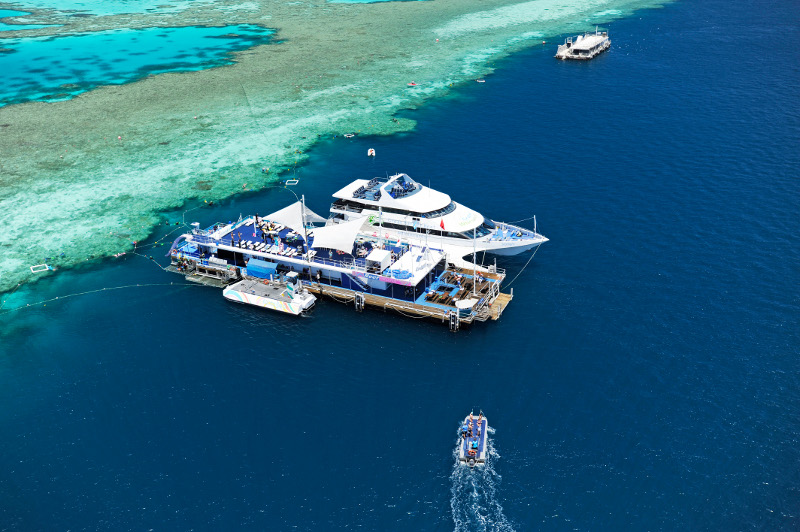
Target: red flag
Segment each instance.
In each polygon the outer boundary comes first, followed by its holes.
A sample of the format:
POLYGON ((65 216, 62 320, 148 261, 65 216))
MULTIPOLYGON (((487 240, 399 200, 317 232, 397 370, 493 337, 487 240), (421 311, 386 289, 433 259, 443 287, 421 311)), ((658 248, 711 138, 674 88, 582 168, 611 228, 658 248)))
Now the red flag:
POLYGON ((443 229, 444 231, 445 228, 443 219, 441 219, 440 224, 441 229, 443 229))

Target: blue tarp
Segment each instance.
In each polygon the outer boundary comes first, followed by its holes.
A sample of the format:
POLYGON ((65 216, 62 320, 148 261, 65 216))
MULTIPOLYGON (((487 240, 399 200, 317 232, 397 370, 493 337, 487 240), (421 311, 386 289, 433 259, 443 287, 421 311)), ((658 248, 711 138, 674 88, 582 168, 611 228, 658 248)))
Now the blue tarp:
POLYGON ((275 273, 277 266, 275 263, 253 258, 247 263, 246 273, 251 276, 265 279, 268 278, 275 273))

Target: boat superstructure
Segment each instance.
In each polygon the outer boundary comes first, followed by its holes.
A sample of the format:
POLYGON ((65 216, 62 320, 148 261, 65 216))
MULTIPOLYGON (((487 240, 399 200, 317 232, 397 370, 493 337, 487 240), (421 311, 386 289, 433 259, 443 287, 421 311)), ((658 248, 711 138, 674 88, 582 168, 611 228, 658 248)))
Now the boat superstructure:
POLYGON ((564 60, 570 59, 579 60, 588 60, 595 57, 610 47, 610 40, 606 31, 601 32, 596 29, 595 33, 586 33, 582 35, 578 35, 574 40, 570 37, 566 39, 564 44, 559 45, 555 57, 564 60))
POLYGON ((365 233, 372 236, 410 242, 419 245, 434 245, 442 249, 450 263, 470 267, 469 263, 462 260, 466 255, 483 252, 498 255, 514 255, 536 248, 548 239, 536 231, 509 224, 494 221, 474 210, 452 200, 449 195, 422 185, 403 173, 390 176, 356 180, 334 194, 335 200, 331 206, 331 223, 340 223, 358 219, 366 219, 365 233))

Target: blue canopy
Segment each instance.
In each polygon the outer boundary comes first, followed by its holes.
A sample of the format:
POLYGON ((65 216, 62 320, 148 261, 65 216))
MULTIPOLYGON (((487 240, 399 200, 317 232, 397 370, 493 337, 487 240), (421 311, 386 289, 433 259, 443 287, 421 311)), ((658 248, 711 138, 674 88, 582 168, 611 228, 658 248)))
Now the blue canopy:
POLYGON ((254 258, 251 258, 247 264, 246 273, 251 276, 265 279, 268 278, 276 272, 277 265, 274 263, 254 258))

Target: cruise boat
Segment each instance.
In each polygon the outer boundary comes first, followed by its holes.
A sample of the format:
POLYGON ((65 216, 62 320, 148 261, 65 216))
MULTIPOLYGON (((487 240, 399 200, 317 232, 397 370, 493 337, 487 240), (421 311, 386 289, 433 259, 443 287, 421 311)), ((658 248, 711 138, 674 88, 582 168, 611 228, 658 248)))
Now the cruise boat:
POLYGON ((572 37, 566 38, 564 45, 559 45, 555 57, 562 60, 572 59, 579 60, 588 60, 595 57, 610 47, 610 42, 607 31, 599 32, 596 27, 595 33, 587 33, 577 36, 573 41, 572 37))
POLYGON ((449 195, 424 186, 403 173, 390 176, 356 180, 334 194, 335 200, 330 208, 331 218, 328 223, 344 223, 357 219, 365 219, 367 223, 366 232, 372 236, 409 242, 419 245, 435 245, 445 251, 448 261, 457 265, 471 266, 462 260, 466 255, 483 252, 502 256, 515 255, 535 248, 549 240, 536 231, 489 219, 478 212, 452 200, 449 195))
POLYGON ((460 438, 458 448, 458 456, 460 462, 471 467, 485 464, 487 457, 487 434, 488 422, 481 411, 479 416, 475 417, 472 412, 467 416, 459 430, 460 438))

